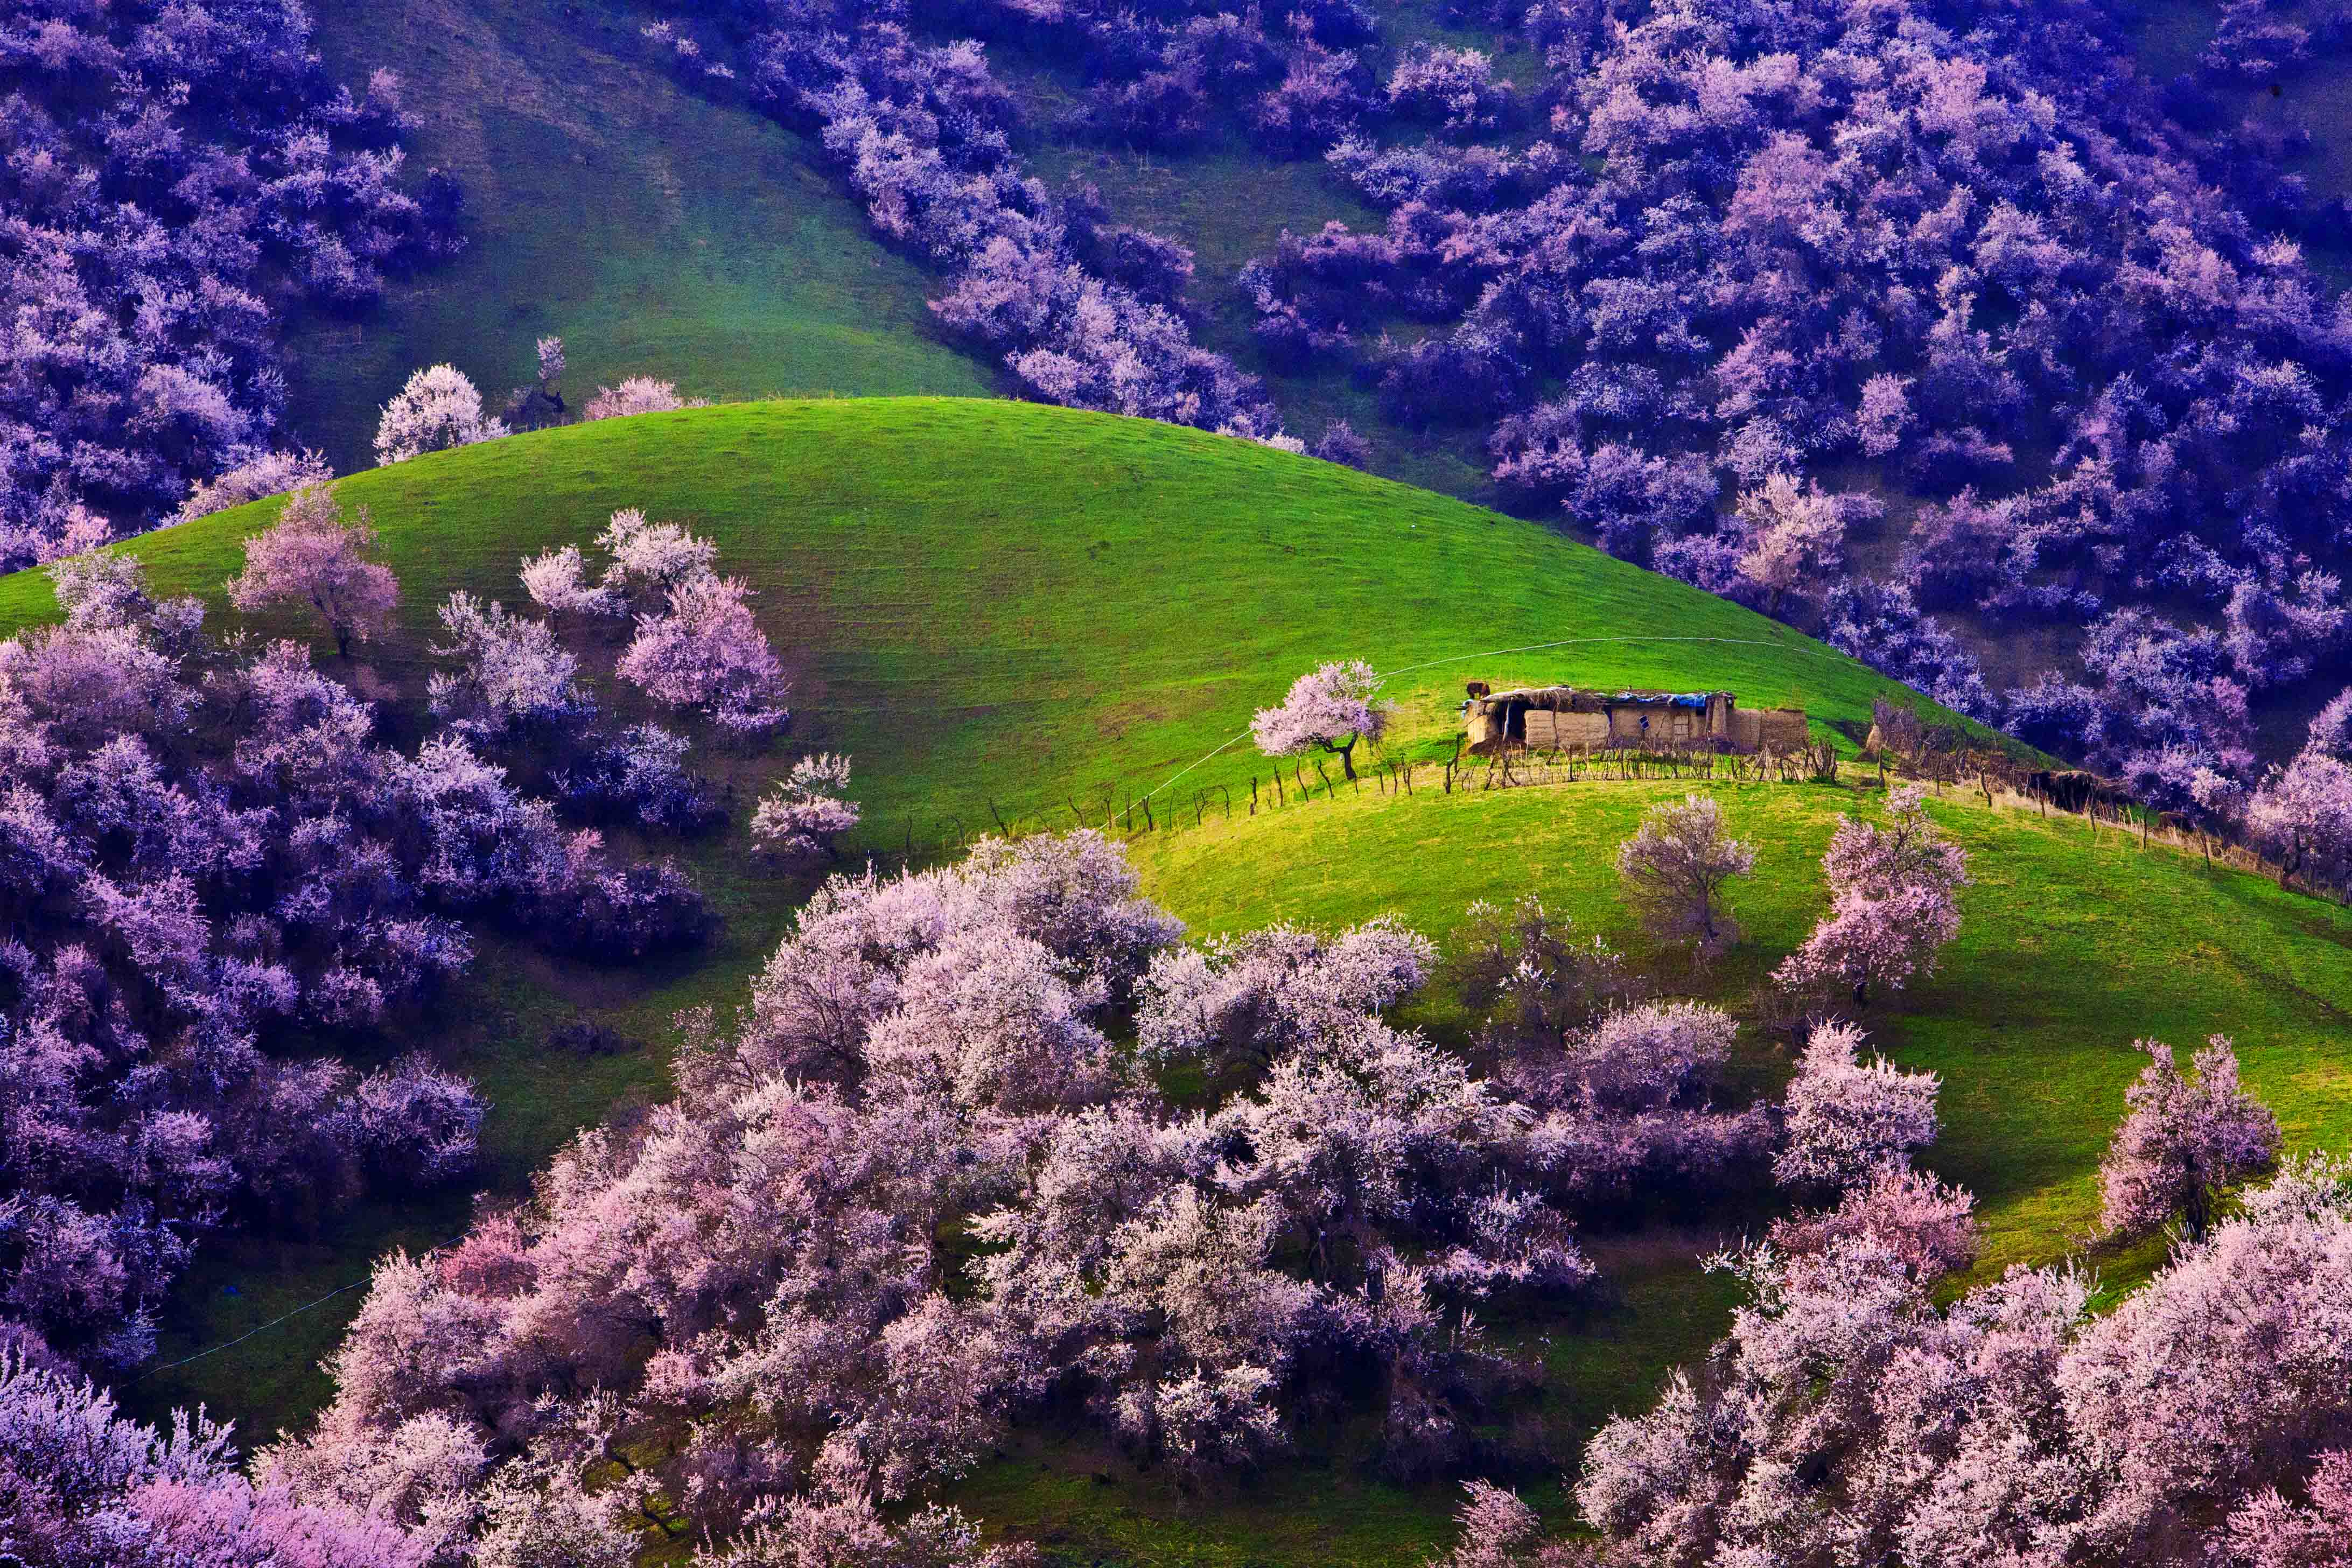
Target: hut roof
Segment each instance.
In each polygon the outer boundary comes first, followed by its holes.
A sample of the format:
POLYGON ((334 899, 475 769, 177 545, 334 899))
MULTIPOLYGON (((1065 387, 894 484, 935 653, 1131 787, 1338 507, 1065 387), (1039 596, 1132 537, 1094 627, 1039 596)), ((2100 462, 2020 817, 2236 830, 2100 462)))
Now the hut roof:
POLYGON ((1676 693, 1661 690, 1630 689, 1610 691, 1569 686, 1499 689, 1475 700, 1488 703, 1519 701, 1562 706, 1572 711, 1599 711, 1611 703, 1643 703, 1705 709, 1713 697, 1733 698, 1729 691, 1676 693))

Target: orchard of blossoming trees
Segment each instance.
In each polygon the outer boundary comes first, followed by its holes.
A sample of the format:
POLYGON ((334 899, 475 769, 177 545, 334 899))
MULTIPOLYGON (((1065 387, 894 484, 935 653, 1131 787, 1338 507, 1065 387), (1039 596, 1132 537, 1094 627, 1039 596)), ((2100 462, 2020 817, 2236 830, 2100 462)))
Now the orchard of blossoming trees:
MULTIPOLYGON (((154 600, 131 558, 86 555, 50 568, 65 622, 0 641, 0 1321, 94 1368, 133 1367, 152 1351, 152 1306, 208 1231, 308 1221, 365 1193, 440 1184, 468 1173, 485 1107, 469 1085, 412 1056, 365 1077, 299 1047, 320 1031, 368 1030, 415 1006, 468 963, 482 921, 529 933, 559 950, 625 961, 702 941, 714 923, 697 889, 668 864, 613 865, 596 823, 655 832, 703 832, 724 816, 709 785, 685 767, 688 739, 647 721, 609 732, 557 626, 459 592, 444 604, 429 708, 444 725, 410 755, 383 743, 375 709, 313 663, 304 646, 208 638, 198 600, 154 600), (515 777, 544 776, 553 801, 526 795, 515 777)), ((525 565, 533 595, 572 615, 646 605, 618 673, 734 745, 782 721, 776 658, 704 540, 625 511, 604 536, 615 559, 592 588, 576 548, 525 565), (650 641, 660 650, 656 681, 631 662, 650 641), (680 609, 698 592, 725 611, 680 609)), ((299 489, 249 546, 232 595, 240 605, 299 605, 343 646, 385 634, 396 584, 329 490, 299 489)), ((810 779, 826 792, 800 830, 818 838, 854 824, 841 759, 827 759, 810 779)))
MULTIPOLYGON (((960 866, 893 877, 836 876, 804 908, 731 1030, 686 1019, 675 1100, 633 1130, 587 1132, 560 1156, 529 1206, 487 1217, 449 1251, 387 1258, 333 1366, 339 1394, 314 1431, 266 1454, 261 1476, 310 1505, 369 1507, 401 1527, 471 1540, 466 1500, 526 1476, 551 1485, 545 1450, 628 1455, 627 1478, 594 1494, 614 1531, 656 1493, 720 1536, 752 1525, 729 1562, 814 1562, 792 1542, 957 1476, 1034 1412, 1082 1413, 1137 1457, 1205 1474, 1260 1464, 1350 1389, 1372 1391, 1390 1471, 1434 1475, 1512 1451, 1495 1433, 1541 1374, 1486 1343, 1477 1319, 1489 1308, 1589 1291, 1599 1272, 1575 1239, 1580 1221, 1626 1223, 1662 1193, 1701 1198, 1762 1179, 1781 1140, 1779 1105, 1727 1103, 1735 1021, 1697 1002, 1643 1002, 1622 958, 1533 905, 1474 912, 1454 960, 1387 919, 1330 935, 1283 925, 1193 947, 1148 902, 1116 845, 1085 832, 981 844, 960 866), (1473 1058, 1386 1021, 1384 1012, 1442 975, 1475 1024, 1473 1058), (439 1481, 419 1482, 420 1453, 450 1457, 439 1481), (1201 1087, 1179 1103, 1161 1092, 1170 1073, 1201 1087)), ((1848 1145, 1889 1152, 1855 1173, 1905 1206, 1929 1253, 1966 1252, 1966 1200, 1900 1166, 1934 1132, 1931 1079, 1924 1122, 1906 1099, 1874 1130, 1870 1096, 1837 1097, 1848 1145)), ((802 805, 842 781, 821 758, 778 799, 802 805)), ((920 1513, 908 1528, 965 1537, 953 1520, 920 1513)), ((1842 1237, 1852 1226, 1833 1215, 1806 1234, 1842 1237)))
POLYGON ((2352 1171, 2317 1158, 2289 1169, 2105 1316, 2088 1311, 2091 1280, 2069 1270, 2018 1268, 1944 1305, 1936 1287, 1966 1255, 1934 1240, 1967 1220, 1925 1188, 1870 1188, 1834 1216, 1726 1260, 1751 1290, 1719 1355, 1700 1378, 1675 1374, 1654 1411, 1611 1422, 1590 1447, 1576 1495, 1580 1510, 1630 1561, 1647 1563, 1885 1562, 1936 1568, 1978 1563, 2231 1564, 2239 1568, 2321 1568, 2338 1560, 2352 1521, 2345 1482, 2352 1426, 2352 1171))
MULTIPOLYGON (((1035 0, 762 0, 751 8, 695 8, 736 40, 756 100, 820 131, 883 234, 950 274, 940 321, 1005 361, 1027 395, 1235 430, 1297 448, 1257 384, 1192 342, 1184 247, 1112 223, 1092 194, 1024 180, 1012 145, 1021 132, 1164 149, 1239 135, 1273 158, 1315 158, 1390 218, 1381 229, 1287 236, 1240 275, 1265 350, 1285 367, 1377 384, 1394 420, 1488 433, 1495 481, 1516 504, 1568 518, 1612 551, 1806 626, 1954 707, 2120 776, 2159 807, 2200 813, 2199 769, 2253 782, 2252 711, 2344 678, 2352 636, 2340 583, 2352 503, 2343 406, 2352 393, 2352 337, 2296 243, 2344 226, 2250 137, 2214 129, 2134 76, 2103 13, 2063 1, 1850 7, 1778 0, 1759 10, 1699 0, 1662 6, 1500 0, 1449 5, 1455 20, 1517 34, 1543 63, 1536 87, 1514 89, 1480 51, 1384 37, 1377 10, 1351 0, 1295 0, 1212 15, 1172 0, 1115 7, 1035 0), (1055 125, 1021 127, 981 40, 1076 68, 1082 98, 1055 125), (1997 687, 1946 614, 1980 647, 2030 637, 2069 656, 2000 660, 2014 684, 1997 687)), ((1334 426, 1317 452, 1361 462, 1355 432, 1334 426)))
POLYGON ((291 299, 344 310, 372 302, 391 277, 455 250, 458 194, 443 174, 407 180, 399 140, 408 128, 395 77, 378 71, 361 98, 331 80, 312 48, 310 15, 292 0, 93 5, 72 0, 20 0, 0 15, 0 570, 86 548, 112 531, 151 526, 187 498, 191 484, 268 456, 286 412, 275 337, 278 310, 291 299))

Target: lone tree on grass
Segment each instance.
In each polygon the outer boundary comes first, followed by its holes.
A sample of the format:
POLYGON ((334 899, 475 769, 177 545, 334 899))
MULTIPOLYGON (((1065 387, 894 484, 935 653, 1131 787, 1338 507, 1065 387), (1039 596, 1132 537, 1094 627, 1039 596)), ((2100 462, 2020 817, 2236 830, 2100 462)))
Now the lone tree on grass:
POLYGON ((1737 942, 1738 931, 1724 904, 1724 888, 1734 879, 1751 874, 1756 858, 1752 846, 1727 837, 1718 803, 1694 794, 1678 802, 1662 802, 1646 814, 1638 832, 1620 846, 1616 863, 1629 900, 1650 932, 1666 942, 1691 942, 1702 956, 1710 955, 1737 942))
POLYGON ((1776 971, 1775 979, 1787 989, 1803 991, 1832 984, 1850 985, 1855 1005, 1866 1004, 1872 984, 1898 991, 1915 973, 1932 973, 1937 951, 1958 933, 1958 889, 1968 883, 1965 852, 1937 835, 1926 814, 1920 789, 1898 788, 1887 797, 1884 826, 1846 817, 1834 834, 1822 862, 1832 898, 1831 908, 1801 948, 1776 971))
POLYGON ((348 659, 352 640, 367 641, 387 626, 397 598, 397 583, 390 567, 366 559, 376 539, 365 508, 346 520, 331 490, 315 486, 296 490, 271 528, 245 540, 246 570, 227 585, 231 600, 240 611, 251 613, 287 600, 306 602, 317 612, 335 638, 339 654, 348 659))
POLYGON ((2201 1239, 2210 1226, 2215 1197, 2230 1183, 2273 1167, 2282 1139, 2273 1113, 2240 1088, 2234 1047, 2227 1037, 2215 1036, 2193 1058, 2194 1079, 2180 1072, 2169 1046, 2151 1038, 2136 1043, 2153 1058, 2126 1092, 2127 1112, 2102 1161, 2103 1222, 2109 1235, 2130 1236, 2152 1231, 2178 1214, 2192 1240, 2201 1239))
POLYGON ((1294 755, 1317 748, 1339 756, 1348 779, 1355 779, 1351 752, 1360 740, 1377 741, 1385 731, 1393 706, 1375 699, 1383 682, 1368 663, 1359 660, 1328 662, 1296 680, 1280 706, 1259 710, 1253 719, 1252 733, 1262 752, 1272 757, 1294 755))
POLYGON ((535 344, 538 365, 538 389, 560 415, 566 407, 561 390, 561 383, 567 368, 567 358, 561 336, 551 335, 537 339, 535 344))
POLYGON ((382 410, 374 444, 379 464, 387 466, 426 454, 504 437, 509 432, 502 421, 487 416, 476 384, 453 366, 446 363, 417 370, 382 410))
POLYGON ((834 842, 860 821, 860 806, 843 797, 850 779, 850 760, 846 755, 822 753, 799 759, 786 779, 758 804, 751 824, 751 834, 762 847, 788 856, 838 855, 834 842))

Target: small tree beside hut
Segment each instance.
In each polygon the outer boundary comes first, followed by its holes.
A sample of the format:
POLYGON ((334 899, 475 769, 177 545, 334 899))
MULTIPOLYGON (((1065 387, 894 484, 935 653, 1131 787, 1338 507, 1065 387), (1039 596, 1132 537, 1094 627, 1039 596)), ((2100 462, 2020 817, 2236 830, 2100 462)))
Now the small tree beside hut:
POLYGON ((1353 780, 1352 752, 1360 741, 1378 741, 1387 727, 1393 705, 1377 698, 1383 681, 1365 661, 1328 661, 1296 680, 1280 706, 1258 710, 1252 722, 1252 733, 1262 753, 1276 757, 1296 755, 1317 748, 1339 757, 1347 778, 1353 780))
POLYGON ((1739 931, 1725 908, 1724 890, 1730 880, 1751 874, 1756 858, 1752 846, 1727 837, 1718 802, 1693 794, 1679 802, 1662 802, 1647 812, 1638 831, 1620 846, 1616 862, 1628 899, 1651 933, 1666 942, 1690 942, 1702 956, 1711 955, 1736 942, 1739 931))

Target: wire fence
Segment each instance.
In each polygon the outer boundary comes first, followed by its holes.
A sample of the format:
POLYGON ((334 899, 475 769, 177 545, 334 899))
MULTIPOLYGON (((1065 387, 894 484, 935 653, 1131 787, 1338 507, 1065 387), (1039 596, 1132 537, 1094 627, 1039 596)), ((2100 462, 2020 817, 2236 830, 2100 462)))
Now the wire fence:
POLYGON ((904 817, 864 857, 900 869, 958 857, 984 837, 1015 838, 1086 827, 1125 841, 1139 842, 1280 813, 1324 809, 1346 797, 1475 795, 1514 789, 1664 781, 1757 785, 1843 784, 1883 792, 1901 783, 1920 784, 1940 797, 1976 798, 1988 808, 2085 823, 2094 840, 2146 850, 2163 847, 2342 901, 2352 889, 2313 884, 2216 826, 2143 805, 2113 784, 2075 770, 2041 770, 2008 752, 1934 743, 1904 754, 1886 747, 1858 761, 1823 742, 1799 750, 1747 753, 1657 744, 1535 750, 1515 745, 1490 754, 1355 759, 1352 768, 1335 755, 1259 760, 1245 775, 1178 791, 1172 779, 1139 795, 1114 781, 1060 786, 1041 804, 1019 809, 990 797, 980 813, 904 817))

